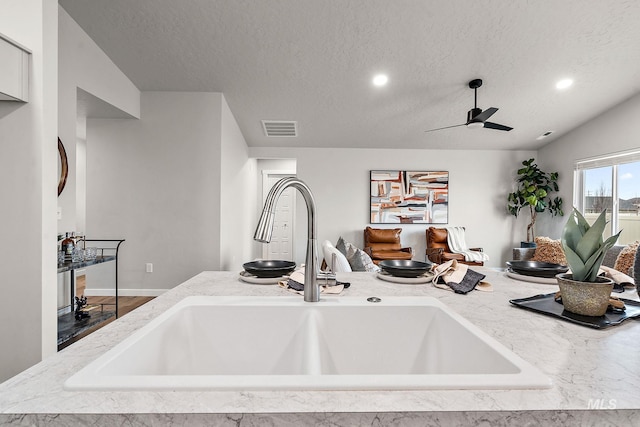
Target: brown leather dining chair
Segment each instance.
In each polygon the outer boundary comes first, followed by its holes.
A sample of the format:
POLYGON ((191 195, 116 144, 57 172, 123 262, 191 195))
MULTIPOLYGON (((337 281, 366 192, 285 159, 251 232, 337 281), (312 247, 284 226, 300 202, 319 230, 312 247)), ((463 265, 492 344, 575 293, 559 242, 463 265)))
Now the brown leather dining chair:
MULTIPOLYGON (((430 227, 426 229, 426 239, 427 243, 426 248, 426 255, 429 260, 437 264, 441 264, 453 259, 460 263, 470 265, 481 266, 485 264, 481 262, 465 261, 464 255, 452 252, 448 245, 448 233, 446 228, 440 228, 430 227)), ((483 248, 468 248, 471 250, 483 252, 483 248)))
POLYGON ((364 250, 372 259, 376 265, 383 260, 412 260, 412 248, 408 247, 401 247, 400 236, 402 228, 388 229, 379 229, 366 227, 364 231, 364 250))

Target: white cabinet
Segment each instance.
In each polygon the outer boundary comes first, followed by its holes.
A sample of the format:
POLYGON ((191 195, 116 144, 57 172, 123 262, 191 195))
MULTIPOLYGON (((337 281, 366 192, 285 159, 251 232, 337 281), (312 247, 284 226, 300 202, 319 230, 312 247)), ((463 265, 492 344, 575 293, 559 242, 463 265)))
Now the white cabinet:
POLYGON ((30 52, 20 46, 16 43, 0 35, 0 101, 28 101, 29 85, 29 74, 30 52))

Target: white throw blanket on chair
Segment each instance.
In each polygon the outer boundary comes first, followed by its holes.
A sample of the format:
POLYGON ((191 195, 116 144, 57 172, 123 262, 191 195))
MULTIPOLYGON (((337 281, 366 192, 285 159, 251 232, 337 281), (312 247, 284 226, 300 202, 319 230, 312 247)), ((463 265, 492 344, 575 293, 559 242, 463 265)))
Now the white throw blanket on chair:
POLYGON ((448 235, 448 246, 452 252, 464 255, 466 261, 481 262, 488 261, 489 259, 488 255, 483 252, 470 250, 466 244, 464 235, 465 231, 463 227, 446 227, 448 235))

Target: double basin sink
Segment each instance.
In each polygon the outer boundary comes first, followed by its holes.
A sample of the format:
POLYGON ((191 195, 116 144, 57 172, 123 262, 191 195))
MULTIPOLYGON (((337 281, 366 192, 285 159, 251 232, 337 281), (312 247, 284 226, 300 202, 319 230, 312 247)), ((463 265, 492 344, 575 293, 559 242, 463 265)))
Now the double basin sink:
POLYGON ((548 388, 552 383, 544 374, 433 297, 324 297, 319 303, 304 303, 301 297, 223 297, 195 296, 184 299, 89 364, 67 380, 64 386, 67 390, 289 390, 496 389, 548 388))

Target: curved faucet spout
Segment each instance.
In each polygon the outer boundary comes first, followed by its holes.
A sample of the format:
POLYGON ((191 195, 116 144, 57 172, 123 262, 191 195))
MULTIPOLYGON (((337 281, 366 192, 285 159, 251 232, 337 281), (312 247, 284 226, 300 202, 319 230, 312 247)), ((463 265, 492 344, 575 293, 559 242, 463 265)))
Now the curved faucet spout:
POLYGON ((305 201, 307 209, 308 236, 306 252, 304 295, 304 301, 309 302, 318 302, 320 292, 317 279, 318 271, 316 236, 315 200, 308 186, 301 180, 295 177, 287 177, 277 181, 268 194, 254 235, 254 239, 260 242, 266 243, 270 242, 273 230, 275 214, 275 208, 278 200, 282 193, 289 187, 294 187, 301 193, 305 201))

